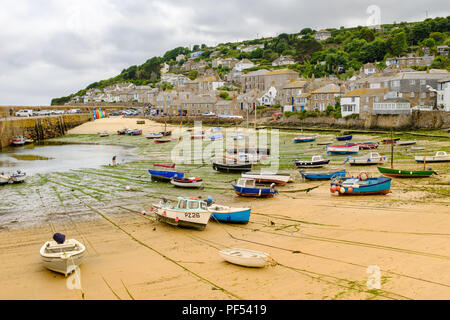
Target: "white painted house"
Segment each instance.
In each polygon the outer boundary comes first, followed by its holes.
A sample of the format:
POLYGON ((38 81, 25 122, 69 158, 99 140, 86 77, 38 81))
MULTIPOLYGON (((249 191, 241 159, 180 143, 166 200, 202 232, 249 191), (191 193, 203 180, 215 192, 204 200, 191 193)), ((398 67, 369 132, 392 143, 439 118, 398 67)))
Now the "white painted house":
POLYGON ((247 59, 243 59, 243 60, 236 64, 233 69, 237 71, 243 71, 245 69, 251 68, 255 66, 255 64, 251 61, 247 59))
POLYGON ((438 81, 437 94, 437 104, 438 108, 439 108, 444 105, 444 110, 448 112, 450 112, 450 77, 446 77, 448 78, 438 81))
POLYGON ((275 102, 276 96, 277 96, 277 92, 276 88, 272 86, 268 91, 268 92, 264 94, 261 98, 258 99, 258 103, 260 103, 260 105, 268 106, 272 106, 275 102))
POLYGON ((360 102, 361 98, 357 96, 354 96, 350 97, 342 97, 340 101, 341 105, 341 112, 343 118, 352 114, 359 114, 360 112, 360 102))

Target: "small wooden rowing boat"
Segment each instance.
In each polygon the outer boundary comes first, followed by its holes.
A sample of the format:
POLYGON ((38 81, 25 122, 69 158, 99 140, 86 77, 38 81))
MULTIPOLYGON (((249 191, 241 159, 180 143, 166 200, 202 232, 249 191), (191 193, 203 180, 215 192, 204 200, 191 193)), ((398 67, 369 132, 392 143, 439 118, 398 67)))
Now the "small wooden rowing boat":
POLYGON ((250 171, 252 170, 252 164, 250 163, 239 163, 213 162, 213 169, 217 171, 231 173, 236 173, 250 171))
POLYGON ((201 188, 203 185, 203 181, 201 178, 195 177, 197 178, 180 178, 182 179, 176 178, 172 178, 170 182, 171 182, 171 184, 177 187, 186 188, 201 188))
POLYGON ((398 140, 399 142, 400 138, 392 138, 390 139, 385 139, 381 140, 381 143, 386 144, 395 144, 398 140))
POLYGON ((230 263, 246 267, 260 268, 265 267, 268 262, 270 256, 266 253, 244 249, 229 249, 227 250, 223 250, 219 252, 220 256, 225 260, 230 263))
POLYGON ((385 195, 390 192, 391 182, 391 178, 382 177, 374 178, 369 178, 367 173, 363 173, 357 178, 336 178, 332 180, 330 192, 333 193, 338 192, 339 195, 373 195, 380 194, 385 195))
POLYGON ((86 249, 82 243, 74 239, 65 240, 65 236, 59 234, 55 234, 54 238, 59 241, 48 241, 41 247, 40 252, 41 258, 43 263, 46 268, 55 272, 61 273, 66 276, 75 271, 77 267, 82 263, 86 249))
POLYGON ((300 171, 301 174, 304 179, 309 180, 331 180, 332 178, 339 177, 345 177, 346 173, 346 170, 329 170, 327 171, 300 171))
POLYGON ((217 205, 215 204, 207 208, 212 213, 211 220, 221 222, 230 223, 247 224, 249 221, 251 213, 251 208, 235 208, 227 206, 217 205))
POLYGON ((19 170, 18 171, 12 174, 10 178, 10 183, 15 183, 13 184, 22 183, 26 180, 26 173, 19 170))
POLYGON ((159 133, 162 134, 164 136, 171 136, 172 135, 172 131, 164 131, 159 133))
POLYGON ((8 175, 2 172, 1 174, 0 172, 0 185, 4 185, 10 183, 12 182, 10 182, 11 180, 11 176, 8 175))
POLYGON ((99 136, 102 137, 108 137, 109 135, 109 133, 105 131, 106 132, 103 132, 99 133, 99 136))
POLYGON ((144 137, 147 137, 145 138, 150 140, 153 139, 158 139, 163 137, 163 134, 159 133, 150 133, 144 137))
POLYGON ((285 185, 289 182, 293 181, 292 175, 290 174, 276 173, 263 173, 249 172, 247 173, 242 173, 242 178, 246 178, 253 179, 258 183, 274 183, 278 185, 285 185))
POLYGON ((396 144, 399 146, 403 146, 414 145, 418 142, 415 140, 411 140, 413 141, 396 141, 396 144))
POLYGON ((294 138, 294 142, 297 143, 312 142, 316 141, 317 137, 316 136, 314 137, 300 137, 294 138))
POLYGON ((295 163, 298 168, 320 168, 329 164, 331 160, 327 160, 322 157, 321 155, 316 155, 315 157, 314 155, 310 161, 302 161, 297 159, 296 158, 295 163))
POLYGON ((143 134, 143 131, 139 129, 132 129, 134 130, 129 130, 127 133, 127 135, 134 136, 138 136, 143 134))
POLYGON ((204 231, 210 219, 212 213, 207 210, 207 203, 197 198, 178 197, 178 204, 175 206, 168 205, 167 200, 156 205, 153 205, 152 211, 156 216, 157 220, 174 226, 187 228, 191 228, 204 231))
POLYGON ((152 180, 160 181, 165 182, 169 182, 173 179, 171 178, 176 178, 180 179, 184 178, 184 173, 171 171, 162 171, 152 170, 148 170, 151 176, 152 180))
POLYGON ((379 145, 378 143, 369 142, 365 142, 363 143, 357 143, 358 146, 359 144, 359 149, 362 150, 376 149, 380 146, 379 145))
POLYGON ((415 161, 419 163, 425 163, 423 162, 429 163, 433 163, 450 162, 450 155, 448 154, 444 151, 439 151, 437 152, 436 152, 435 156, 417 156, 415 157, 415 161))
POLYGON ((237 183, 232 185, 237 195, 244 197, 272 197, 279 193, 275 188, 275 184, 272 184, 269 188, 264 185, 258 185, 254 179, 240 178, 237 183))
POLYGON ((163 164, 155 164, 152 166, 159 167, 169 168, 171 169, 175 168, 176 164, 169 165, 163 164))
POLYGON ((425 150, 425 147, 423 146, 412 146, 411 149, 413 151, 420 151, 425 150))
POLYGON ((340 136, 335 138, 339 141, 345 141, 352 140, 353 136, 351 135, 347 135, 345 136, 340 136))
POLYGON ((159 140, 155 140, 154 143, 157 144, 169 143, 173 141, 172 139, 157 139, 159 140))
POLYGON ((327 149, 327 153, 333 155, 338 155, 357 154, 359 151, 359 146, 357 145, 353 145, 355 146, 328 146, 327 149))

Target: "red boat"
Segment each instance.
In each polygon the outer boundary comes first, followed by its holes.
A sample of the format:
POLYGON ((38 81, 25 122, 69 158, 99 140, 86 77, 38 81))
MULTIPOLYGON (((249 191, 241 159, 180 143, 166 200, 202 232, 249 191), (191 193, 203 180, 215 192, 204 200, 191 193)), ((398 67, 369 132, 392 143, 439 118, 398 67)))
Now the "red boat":
POLYGON ((366 150, 373 149, 377 149, 379 145, 378 143, 367 142, 365 143, 358 143, 360 151, 361 150, 366 150))
POLYGON ((165 143, 169 143, 173 140, 171 139, 158 139, 160 140, 155 140, 154 143, 159 144, 165 143))
POLYGON ((359 144, 354 143, 350 143, 345 145, 339 145, 333 146, 331 147, 338 148, 344 148, 353 147, 359 145, 359 144))
POLYGON ((159 164, 154 164, 155 167, 161 167, 168 168, 172 169, 175 168, 176 164, 171 165, 159 164))

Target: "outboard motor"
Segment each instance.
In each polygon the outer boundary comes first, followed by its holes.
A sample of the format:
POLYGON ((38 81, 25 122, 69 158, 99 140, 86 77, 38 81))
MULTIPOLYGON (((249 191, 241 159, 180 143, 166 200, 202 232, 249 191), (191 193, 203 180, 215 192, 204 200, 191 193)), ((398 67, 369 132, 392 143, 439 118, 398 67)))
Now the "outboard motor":
POLYGON ((65 235, 59 233, 55 233, 57 234, 54 234, 53 239, 59 244, 63 244, 65 241, 65 237, 66 239, 65 235))
POLYGON ((208 206, 211 206, 213 203, 213 198, 210 196, 208 196, 206 200, 208 206))

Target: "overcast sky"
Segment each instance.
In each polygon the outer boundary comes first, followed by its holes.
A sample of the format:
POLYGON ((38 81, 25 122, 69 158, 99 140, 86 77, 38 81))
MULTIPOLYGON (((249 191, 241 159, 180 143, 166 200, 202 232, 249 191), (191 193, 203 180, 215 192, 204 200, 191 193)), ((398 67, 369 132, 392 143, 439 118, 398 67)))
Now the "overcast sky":
POLYGON ((211 45, 285 33, 295 33, 306 27, 316 29, 333 27, 367 25, 371 14, 367 13, 369 5, 377 5, 381 11, 381 23, 422 20, 426 17, 448 16, 450 12, 448 0, 410 1, 375 0, 371 1, 351 0, 323 0, 319 1, 287 0, 195 0, 0 0, 0 105, 49 105, 52 98, 68 95, 86 87, 90 83, 117 75, 125 68, 143 63, 152 56, 162 56, 166 51, 179 46, 190 46, 203 43, 211 45))

